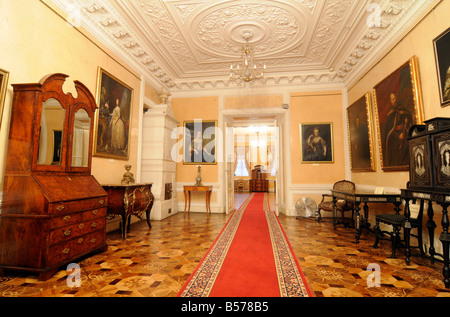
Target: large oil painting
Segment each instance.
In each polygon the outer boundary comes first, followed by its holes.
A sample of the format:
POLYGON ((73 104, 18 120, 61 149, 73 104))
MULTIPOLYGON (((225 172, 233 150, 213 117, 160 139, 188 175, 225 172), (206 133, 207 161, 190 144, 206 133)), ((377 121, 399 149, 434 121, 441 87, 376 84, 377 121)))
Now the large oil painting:
POLYGON ((438 78, 440 93, 441 106, 450 106, 450 28, 449 28, 438 36, 433 42, 434 46, 438 78))
POLYGON ((96 115, 94 145, 93 155, 103 157, 127 160, 129 156, 129 147, 133 92, 131 88, 112 75, 101 68, 98 71, 97 96, 97 103, 98 107, 96 115))
POLYGON ((371 103, 371 95, 370 91, 347 108, 347 118, 349 141, 350 150, 351 168, 352 172, 360 172, 375 171, 373 140, 373 134, 372 127, 373 125, 371 103))
POLYGON ((423 121, 423 112, 420 83, 418 68, 417 57, 415 56, 374 87, 374 97, 377 121, 379 146, 380 150, 381 166, 384 171, 409 171, 409 147, 407 138, 409 129, 415 124, 421 124, 423 121))

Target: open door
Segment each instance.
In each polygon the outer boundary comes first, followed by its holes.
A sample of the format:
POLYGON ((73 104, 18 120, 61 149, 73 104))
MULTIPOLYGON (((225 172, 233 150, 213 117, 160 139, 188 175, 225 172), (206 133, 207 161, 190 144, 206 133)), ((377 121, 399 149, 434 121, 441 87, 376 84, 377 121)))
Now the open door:
POLYGON ((234 164, 234 128, 228 124, 225 120, 226 150, 226 163, 225 161, 226 166, 225 170, 226 176, 225 175, 226 181, 226 213, 229 214, 235 211, 234 192, 234 169, 235 171, 234 164))
POLYGON ((276 184, 275 188, 276 206, 276 215, 279 216, 281 204, 283 200, 283 190, 282 185, 283 165, 280 160, 282 159, 281 153, 283 153, 282 148, 283 145, 280 125, 275 122, 276 129, 275 130, 275 140, 277 140, 275 147, 275 153, 276 175, 276 184))

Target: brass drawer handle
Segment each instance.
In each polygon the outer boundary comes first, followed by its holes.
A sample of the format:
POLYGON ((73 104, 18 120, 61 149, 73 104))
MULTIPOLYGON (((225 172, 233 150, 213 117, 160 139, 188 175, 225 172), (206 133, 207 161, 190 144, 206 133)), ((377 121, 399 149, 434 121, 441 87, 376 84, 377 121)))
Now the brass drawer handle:
POLYGON ((67 254, 69 253, 70 249, 69 248, 65 248, 62 252, 62 253, 67 254))
POLYGON ((79 238, 77 242, 79 243, 77 244, 81 244, 84 240, 83 238, 79 238))
POLYGON ((90 241, 91 243, 95 243, 96 241, 95 237, 94 239, 93 237, 90 241))
POLYGON ((56 208, 58 211, 62 211, 65 207, 62 205, 61 205, 56 208))
POLYGON ((65 230, 64 233, 65 236, 69 236, 71 234, 71 230, 65 230))
POLYGON ((83 229, 84 227, 84 223, 80 223, 79 225, 79 229, 83 229))
POLYGON ((69 221, 71 218, 71 216, 66 216, 62 219, 65 221, 69 221))
POLYGON ((97 225, 96 221, 95 223, 94 221, 91 225, 91 227, 95 228, 97 225))
POLYGON ((98 209, 94 210, 92 212, 93 215, 97 215, 99 211, 98 209))
POLYGON ((101 201, 100 199, 98 203, 101 205, 102 205, 104 204, 104 200, 102 198, 101 201))

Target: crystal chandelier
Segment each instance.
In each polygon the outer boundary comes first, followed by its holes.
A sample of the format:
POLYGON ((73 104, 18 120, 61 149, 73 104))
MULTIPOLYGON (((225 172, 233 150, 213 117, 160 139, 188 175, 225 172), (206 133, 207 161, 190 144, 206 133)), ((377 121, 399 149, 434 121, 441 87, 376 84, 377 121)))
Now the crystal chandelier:
POLYGON ((266 67, 265 63, 261 68, 257 66, 254 60, 254 53, 253 49, 249 44, 249 40, 252 36, 252 32, 243 32, 242 37, 246 40, 246 45, 242 47, 241 52, 241 63, 237 65, 230 65, 230 79, 241 80, 248 82, 252 81, 254 79, 258 79, 263 77, 266 67))

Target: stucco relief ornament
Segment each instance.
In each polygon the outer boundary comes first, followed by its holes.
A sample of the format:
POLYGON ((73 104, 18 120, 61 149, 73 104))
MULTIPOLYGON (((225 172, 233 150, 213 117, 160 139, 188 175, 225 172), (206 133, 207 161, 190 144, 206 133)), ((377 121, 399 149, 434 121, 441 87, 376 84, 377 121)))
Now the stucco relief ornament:
POLYGON ((167 99, 171 96, 170 92, 166 90, 163 87, 159 93, 159 95, 162 101, 162 104, 166 104, 167 99))

